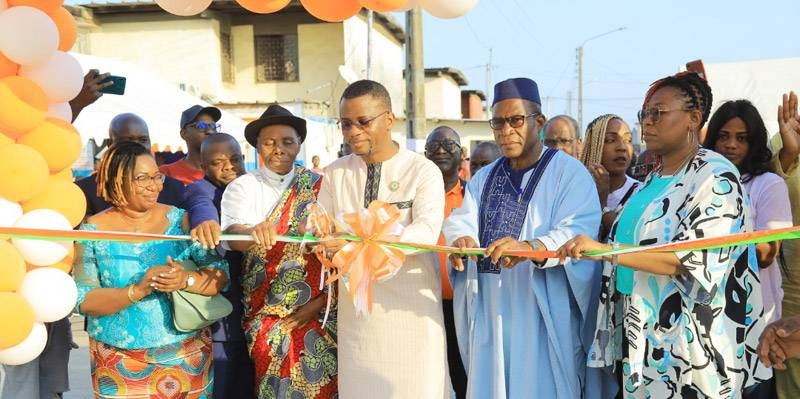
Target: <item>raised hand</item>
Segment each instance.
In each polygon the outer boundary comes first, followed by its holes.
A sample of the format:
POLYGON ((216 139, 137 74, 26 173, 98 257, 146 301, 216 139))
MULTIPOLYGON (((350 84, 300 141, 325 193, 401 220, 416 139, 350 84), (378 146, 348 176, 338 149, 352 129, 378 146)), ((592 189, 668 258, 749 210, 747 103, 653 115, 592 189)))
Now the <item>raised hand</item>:
POLYGON ((787 171, 797 159, 800 149, 800 114, 798 111, 798 100, 797 96, 793 91, 788 94, 783 94, 782 103, 778 108, 778 113, 777 117, 779 126, 779 131, 783 144, 779 154, 779 158, 784 171, 787 171))
POLYGON ((588 168, 596 184, 602 208, 606 206, 607 199, 610 192, 610 179, 609 174, 605 167, 600 164, 591 164, 588 168))
POLYGON ((69 103, 73 113, 73 121, 77 118, 78 114, 87 106, 90 105, 99 99, 103 94, 100 90, 113 85, 113 81, 104 81, 111 75, 107 73, 100 74, 97 69, 90 69, 84 77, 84 80, 82 88, 78 95, 73 99, 69 101, 69 103))

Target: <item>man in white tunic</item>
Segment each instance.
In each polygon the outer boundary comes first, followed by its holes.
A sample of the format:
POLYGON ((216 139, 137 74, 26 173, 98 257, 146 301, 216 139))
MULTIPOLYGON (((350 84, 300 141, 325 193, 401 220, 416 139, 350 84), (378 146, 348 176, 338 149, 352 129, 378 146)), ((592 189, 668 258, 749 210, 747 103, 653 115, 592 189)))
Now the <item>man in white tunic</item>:
POLYGON ((596 262, 568 262, 562 265, 558 259, 525 259, 500 257, 507 250, 555 250, 577 234, 597 236, 601 213, 593 180, 584 166, 566 153, 542 145, 538 136, 546 117, 541 113, 538 87, 533 80, 518 77, 496 84, 490 126, 504 156, 479 171, 469 183, 462 207, 454 211, 445 223, 443 231, 447 242, 461 248, 486 247, 486 255, 466 263, 457 255, 451 256, 454 268, 451 273, 454 291, 454 313, 460 349, 468 375, 468 398, 582 398, 588 385, 586 397, 604 397, 595 374, 587 375, 586 364, 588 347, 595 327, 601 268, 596 262))
MULTIPOLYGON (((338 335, 339 392, 341 398, 446 398, 451 390, 446 370, 447 364, 441 300, 441 285, 437 255, 429 252, 409 253, 400 271, 392 279, 374 284, 372 313, 366 317, 358 317, 349 296, 346 280, 339 280, 338 335)), ((345 141, 353 152, 326 167, 318 201, 333 216, 360 211, 376 200, 397 205, 401 213, 400 223, 405 226, 401 241, 436 245, 443 220, 444 194, 442 175, 436 165, 421 155, 398 147, 390 137, 395 120, 388 91, 376 81, 363 80, 351 84, 344 92, 340 101, 340 123, 345 141)), ((338 240, 325 243, 329 256, 339 250, 345 242, 338 240)))

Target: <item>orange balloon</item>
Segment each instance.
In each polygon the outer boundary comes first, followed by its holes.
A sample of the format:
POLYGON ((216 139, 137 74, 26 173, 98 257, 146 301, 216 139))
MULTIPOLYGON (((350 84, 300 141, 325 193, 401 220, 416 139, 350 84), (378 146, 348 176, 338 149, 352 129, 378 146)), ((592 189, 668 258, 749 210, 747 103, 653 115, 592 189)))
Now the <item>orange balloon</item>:
MULTIPOLYGON (((53 173, 50 176, 50 181, 58 180, 61 181, 73 182, 74 181, 72 169, 68 167, 59 172, 53 173)), ((0 145, 2 145, 1 142, 0 145)))
POLYGON ((19 294, 11 292, 0 292, 0 321, 1 319, 4 327, 0 331, 0 349, 5 349, 16 345, 22 342, 30 333, 33 328, 34 318, 33 309, 23 296, 19 294))
POLYGON ((288 5, 291 0, 237 0, 238 4, 244 8, 252 12, 262 14, 273 13, 278 11, 282 9, 288 5))
POLYGON ((329 22, 341 22, 353 16, 360 11, 361 5, 358 0, 301 0, 301 3, 310 14, 321 20, 329 22))
POLYGON ((4 55, 1 51, 0 54, 0 78, 4 78, 4 77, 17 75, 19 71, 20 65, 13 62, 6 57, 4 55))
POLYGON ((8 0, 7 2, 9 7, 18 6, 27 6, 37 8, 41 10, 46 12, 50 12, 62 6, 64 0, 8 0))
POLYGON ((59 35, 59 45, 58 49, 67 53, 73 46, 77 39, 77 28, 75 20, 71 13, 63 7, 60 7, 48 13, 58 29, 59 35))
POLYGON ((0 132, 0 146, 2 146, 15 143, 15 141, 6 135, 4 133, 0 132))
POLYGON ((20 144, 11 144, 0 147, 0 193, 0 197, 16 202, 26 201, 38 195, 47 185, 49 173, 47 163, 42 155, 31 147, 20 144))
POLYGON ((0 291, 16 291, 20 286, 26 272, 25 262, 21 255, 11 243, 4 241, 0 241, 0 277, 0 291))
POLYGON ((30 200, 26 201, 21 204, 24 212, 28 212, 37 209, 49 209, 57 211, 66 217, 73 227, 78 225, 84 218, 86 210, 86 199, 82 191, 78 186, 71 182, 60 180, 51 180, 41 192, 30 200))
POLYGON ((29 79, 17 76, 8 76, 0 80, 0 130, 14 140, 41 124, 46 118, 48 107, 47 97, 42 89, 35 83, 29 79))
POLYGON ((59 172, 66 168, 71 166, 80 156, 81 146, 81 139, 79 133, 71 124, 60 119, 49 117, 44 122, 34 129, 17 140, 18 143, 27 145, 35 149, 41 153, 47 161, 50 173, 54 173, 59 172))
MULTIPOLYGON (((51 267, 56 268, 65 272, 66 274, 71 272, 74 260, 74 246, 69 248, 68 255, 60 261, 54 264, 40 267, 51 267)), ((28 263, 26 263, 26 270, 29 271, 33 270, 39 267, 28 263)))
POLYGON ((400 9, 406 6, 409 0, 359 0, 360 4, 364 7, 378 12, 392 12, 400 9))

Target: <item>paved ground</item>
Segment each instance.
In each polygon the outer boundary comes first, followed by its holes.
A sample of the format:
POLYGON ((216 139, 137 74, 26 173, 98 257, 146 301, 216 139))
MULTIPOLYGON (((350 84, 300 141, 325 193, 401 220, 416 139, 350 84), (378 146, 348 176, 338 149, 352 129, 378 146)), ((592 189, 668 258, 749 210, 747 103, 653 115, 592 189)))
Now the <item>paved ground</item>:
POLYGON ((70 391, 64 394, 64 399, 86 399, 93 398, 90 376, 88 350, 88 337, 86 333, 83 329, 83 317, 77 316, 71 318, 72 325, 73 339, 80 347, 71 351, 70 356, 69 367, 70 391))

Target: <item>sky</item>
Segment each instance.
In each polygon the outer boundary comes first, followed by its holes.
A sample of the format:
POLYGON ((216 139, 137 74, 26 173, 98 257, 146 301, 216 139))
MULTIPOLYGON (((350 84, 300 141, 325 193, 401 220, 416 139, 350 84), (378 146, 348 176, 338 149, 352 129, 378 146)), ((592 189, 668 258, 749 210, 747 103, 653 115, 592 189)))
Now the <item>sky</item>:
POLYGON ((486 91, 488 51, 492 49, 492 84, 510 77, 529 77, 538 82, 544 110, 549 116, 568 112, 568 92, 572 92, 572 115, 577 116, 577 72, 576 49, 585 39, 622 27, 627 29, 589 41, 584 47, 584 126, 600 114, 617 113, 632 124, 649 84, 658 79, 676 72, 688 61, 702 58, 706 64, 776 58, 800 57, 800 9, 796 0, 769 0, 756 2, 711 0, 622 1, 618 0, 480 0, 476 8, 464 17, 451 20, 438 19, 428 14, 423 16, 424 62, 426 67, 457 67, 468 77, 470 88, 486 91))

